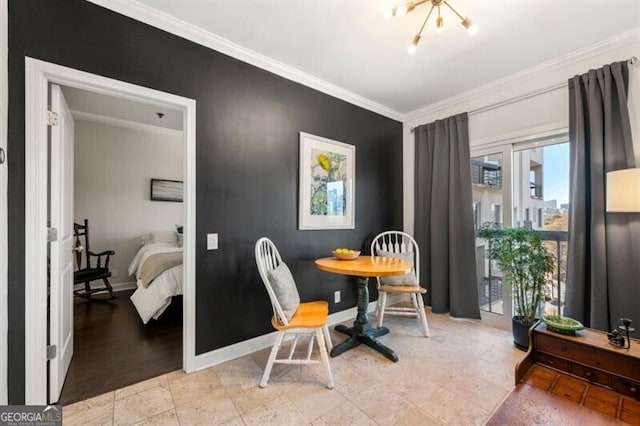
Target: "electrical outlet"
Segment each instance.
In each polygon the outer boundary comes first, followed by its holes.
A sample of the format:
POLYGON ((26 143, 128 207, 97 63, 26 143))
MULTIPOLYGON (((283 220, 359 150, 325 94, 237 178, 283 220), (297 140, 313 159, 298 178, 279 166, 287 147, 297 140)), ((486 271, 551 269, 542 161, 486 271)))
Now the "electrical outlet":
POLYGON ((207 234, 207 250, 214 250, 218 249, 218 235, 217 233, 213 233, 211 234, 207 234))
POLYGON ((341 299, 341 290, 340 292, 339 290, 334 292, 334 303, 340 303, 341 299))

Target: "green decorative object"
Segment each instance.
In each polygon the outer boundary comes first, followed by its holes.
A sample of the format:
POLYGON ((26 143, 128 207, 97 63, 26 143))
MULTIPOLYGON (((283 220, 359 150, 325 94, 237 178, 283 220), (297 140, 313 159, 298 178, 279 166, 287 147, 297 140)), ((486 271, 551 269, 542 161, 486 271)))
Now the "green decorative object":
POLYGON ((543 315, 542 320, 546 325, 548 330, 558 333, 562 334, 571 335, 575 335, 575 332, 584 328, 584 326, 578 321, 572 318, 560 316, 552 315, 543 315))

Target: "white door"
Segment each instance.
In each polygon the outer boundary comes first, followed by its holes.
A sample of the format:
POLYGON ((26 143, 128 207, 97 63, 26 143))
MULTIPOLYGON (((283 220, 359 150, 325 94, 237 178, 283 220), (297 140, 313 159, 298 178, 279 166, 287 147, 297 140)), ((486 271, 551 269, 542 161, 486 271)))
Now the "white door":
POLYGON ((73 245, 74 169, 74 122, 59 85, 51 85, 51 110, 58 115, 58 124, 51 126, 50 227, 57 230, 57 237, 50 244, 50 332, 49 345, 56 345, 56 356, 49 361, 49 404, 58 401, 73 354, 73 252, 73 245))

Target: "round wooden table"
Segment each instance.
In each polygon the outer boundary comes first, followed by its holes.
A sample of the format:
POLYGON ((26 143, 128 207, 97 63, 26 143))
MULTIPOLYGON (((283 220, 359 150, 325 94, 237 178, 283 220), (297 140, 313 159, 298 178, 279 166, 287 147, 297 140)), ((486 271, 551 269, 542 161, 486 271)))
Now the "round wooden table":
POLYGON ((330 356, 335 357, 359 345, 364 344, 379 352, 392 361, 397 362, 399 357, 391 349, 377 341, 376 337, 389 333, 389 329, 385 327, 373 328, 369 321, 367 310, 369 303, 368 281, 369 277, 374 277, 400 275, 408 273, 412 267, 410 263, 398 258, 367 256, 361 256, 356 259, 350 260, 339 260, 334 257, 321 258, 315 261, 316 267, 323 271, 357 277, 356 282, 358 289, 357 315, 352 327, 347 327, 343 325, 336 325, 335 330, 349 336, 347 340, 333 347, 330 356))

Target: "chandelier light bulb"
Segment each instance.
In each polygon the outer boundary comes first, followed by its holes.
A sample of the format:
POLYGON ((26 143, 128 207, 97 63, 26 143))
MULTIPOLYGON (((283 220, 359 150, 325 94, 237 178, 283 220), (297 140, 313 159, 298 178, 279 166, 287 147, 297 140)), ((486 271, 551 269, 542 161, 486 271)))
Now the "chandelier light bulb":
POLYGON ((399 6, 395 9, 393 15, 399 17, 405 15, 408 11, 408 6, 406 5, 402 5, 400 6, 399 6))
POLYGON ((440 16, 439 16, 436 21, 436 31, 439 35, 440 34, 442 33, 444 29, 443 18, 440 16))
POLYGON ((409 54, 413 54, 416 50, 421 37, 420 35, 416 35, 413 40, 411 44, 409 46, 407 50, 409 54))
POLYGON ((469 34, 473 35, 477 33, 478 31, 478 26, 471 21, 468 17, 465 17, 461 22, 464 27, 468 30, 469 34))

